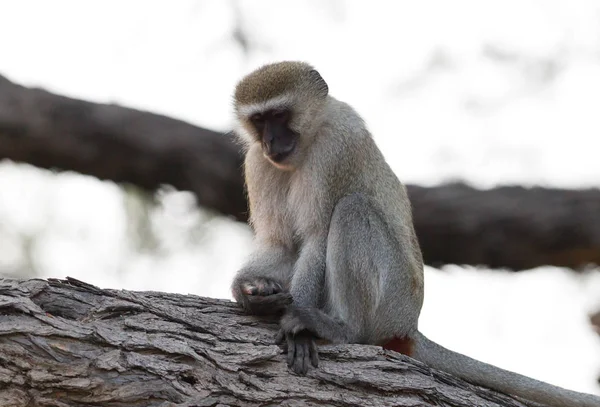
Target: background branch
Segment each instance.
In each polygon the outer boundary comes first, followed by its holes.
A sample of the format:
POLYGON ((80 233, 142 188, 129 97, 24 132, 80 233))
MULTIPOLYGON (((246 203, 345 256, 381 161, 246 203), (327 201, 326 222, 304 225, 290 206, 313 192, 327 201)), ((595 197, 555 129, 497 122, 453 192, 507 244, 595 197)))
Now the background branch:
MULTIPOLYGON (((247 205, 243 190, 242 155, 231 134, 222 134, 167 117, 115 105, 91 103, 17 85, 0 75, 0 158, 29 163, 42 168, 69 170, 111 181, 131 183, 151 191, 164 183, 194 193, 200 205, 241 221, 247 220, 247 205)), ((434 187, 407 186, 413 206, 415 225, 426 263, 435 266, 451 263, 477 265, 518 270, 544 265, 552 265, 579 268, 591 263, 600 264, 600 190, 594 189, 576 191, 540 188, 504 187, 483 191, 461 184, 451 184, 434 187)))

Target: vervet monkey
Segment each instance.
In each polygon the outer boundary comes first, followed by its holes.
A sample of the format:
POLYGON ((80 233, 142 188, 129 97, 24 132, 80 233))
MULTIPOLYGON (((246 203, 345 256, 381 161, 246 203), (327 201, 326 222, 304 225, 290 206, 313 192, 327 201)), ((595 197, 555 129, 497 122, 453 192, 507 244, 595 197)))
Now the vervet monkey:
POLYGON ((237 274, 232 285, 233 297, 251 314, 282 313, 279 339, 286 344, 288 365, 298 374, 305 374, 310 366, 318 367, 316 339, 320 338, 333 343, 354 343, 380 345, 400 352, 436 368, 474 383, 555 407, 600 407, 600 398, 564 389, 486 364, 447 349, 429 340, 418 331, 418 320, 423 300, 423 261, 413 225, 410 203, 406 191, 382 156, 363 120, 349 105, 330 96, 326 82, 312 66, 301 62, 281 62, 263 66, 243 78, 235 89, 234 103, 237 122, 236 133, 246 146, 245 175, 250 206, 250 221, 254 229, 257 247, 250 259, 237 274))

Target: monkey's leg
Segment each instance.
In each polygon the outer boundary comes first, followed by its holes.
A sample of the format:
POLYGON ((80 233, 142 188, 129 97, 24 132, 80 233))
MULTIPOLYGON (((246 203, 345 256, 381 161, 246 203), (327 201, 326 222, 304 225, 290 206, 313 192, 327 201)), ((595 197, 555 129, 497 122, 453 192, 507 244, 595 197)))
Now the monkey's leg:
POLYGON ((342 321, 346 328, 337 335, 344 334, 350 343, 376 344, 381 345, 395 338, 403 340, 417 330, 417 324, 422 302, 422 287, 416 279, 417 275, 415 260, 411 254, 413 249, 409 237, 394 229, 392 221, 404 220, 391 217, 400 215, 386 213, 376 204, 374 199, 356 192, 341 199, 335 208, 331 221, 328 240, 326 267, 326 286, 324 306, 324 312, 338 321, 342 321))
POLYGON ((335 343, 361 343, 382 344, 394 338, 405 338, 416 329, 420 305, 419 296, 413 292, 413 285, 408 272, 409 261, 406 252, 407 248, 399 244, 400 239, 393 235, 381 212, 370 199, 361 194, 353 194, 343 198, 335 207, 330 224, 327 245, 325 283, 322 309, 291 306, 282 319, 282 332, 277 339, 282 339, 282 334, 288 336, 307 331, 335 343))
POLYGON ((293 270, 294 256, 286 249, 279 247, 269 247, 260 249, 254 253, 245 266, 237 273, 232 285, 232 293, 237 302, 249 313, 259 315, 279 314, 284 311, 286 307, 292 303, 292 298, 287 289, 293 270))

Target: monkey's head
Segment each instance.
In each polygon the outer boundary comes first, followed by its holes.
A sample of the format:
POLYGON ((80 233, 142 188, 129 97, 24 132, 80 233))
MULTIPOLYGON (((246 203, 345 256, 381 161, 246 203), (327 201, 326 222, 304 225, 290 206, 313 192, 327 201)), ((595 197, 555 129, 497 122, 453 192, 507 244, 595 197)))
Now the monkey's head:
POLYGON ((238 122, 237 133, 246 144, 260 143, 265 157, 278 168, 289 170, 297 166, 316 133, 322 120, 325 103, 328 95, 328 86, 319 73, 311 65, 301 62, 286 61, 266 65, 250 73, 239 82, 235 90, 234 100, 235 110, 238 122))

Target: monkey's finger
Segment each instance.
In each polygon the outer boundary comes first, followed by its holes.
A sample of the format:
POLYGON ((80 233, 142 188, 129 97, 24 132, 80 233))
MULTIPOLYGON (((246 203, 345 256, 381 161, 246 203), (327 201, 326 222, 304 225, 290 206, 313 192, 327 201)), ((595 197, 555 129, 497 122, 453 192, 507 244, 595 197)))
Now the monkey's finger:
POLYGON ((318 367, 319 360, 318 353, 318 349, 316 343, 314 339, 309 340, 310 356, 312 366, 316 368, 318 367))
POLYGON ((287 364, 290 368, 293 366, 295 357, 295 343, 293 337, 290 335, 286 335, 287 341, 287 349, 288 347, 287 356, 287 364))
POLYGON ((243 283, 239 286, 241 286, 241 291, 246 295, 255 295, 258 293, 258 289, 254 284, 248 283, 243 283))
MULTIPOLYGON (((281 329, 280 329, 275 336, 274 340, 276 344, 282 344, 285 337, 285 332, 281 329)), ((287 343, 284 343, 285 346, 287 346, 287 343)))
POLYGON ((283 288, 281 284, 274 280, 267 278, 255 278, 254 280, 246 281, 242 283, 243 290, 246 295, 268 296, 274 294, 278 293, 283 292, 283 288))
POLYGON ((271 295, 276 294, 282 291, 280 286, 276 281, 270 280, 266 280, 263 287, 262 288, 262 295, 271 295))
POLYGON ((271 315, 280 314, 286 310, 292 300, 290 295, 287 293, 281 293, 268 296, 244 296, 243 305, 251 313, 257 315, 271 315))
POLYGON ((268 295, 264 296, 256 295, 251 295, 246 298, 252 303, 259 304, 282 305, 290 305, 293 301, 292 295, 288 293, 278 293, 276 294, 268 295))
POLYGON ((306 374, 305 361, 305 353, 304 344, 302 340, 298 340, 295 344, 296 349, 295 350, 295 358, 293 366, 293 370, 298 374, 302 375, 306 374))
POLYGON ((270 280, 266 282, 264 290, 265 292, 264 296, 265 295, 270 295, 280 293, 284 291, 282 285, 276 281, 270 280))
POLYGON ((292 296, 288 293, 279 293, 275 294, 266 296, 248 296, 247 298, 250 305, 254 310, 260 311, 264 311, 265 313, 272 314, 276 313, 285 309, 292 303, 292 296))
POLYGON ((263 278, 258 278, 260 279, 256 279, 253 283, 256 287, 257 289, 255 294, 253 295, 257 295, 264 296, 272 294, 271 285, 272 285, 270 280, 263 278))
POLYGON ((302 365, 303 373, 306 374, 309 369, 309 365, 311 364, 310 343, 309 345, 310 339, 306 339, 303 345, 304 356, 302 360, 302 365))

